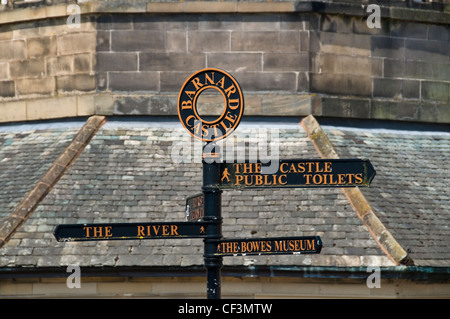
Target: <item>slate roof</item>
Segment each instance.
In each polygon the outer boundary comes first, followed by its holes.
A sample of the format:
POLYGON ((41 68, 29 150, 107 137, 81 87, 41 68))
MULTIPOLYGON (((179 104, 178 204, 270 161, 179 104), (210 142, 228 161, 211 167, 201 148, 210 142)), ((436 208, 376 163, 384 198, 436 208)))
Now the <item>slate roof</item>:
POLYGON ((23 128, 11 127, 6 126, 0 133, 0 218, 8 216, 11 212, 34 186, 39 179, 49 168, 51 164, 70 142, 83 123, 80 123, 72 128, 50 128, 51 126, 42 126, 35 129, 28 129, 25 125, 23 128))
POLYGON ((324 129, 342 157, 368 157, 377 170, 377 176, 370 188, 364 189, 364 193, 380 220, 391 232, 408 253, 417 265, 438 266, 448 266, 450 255, 450 192, 450 142, 450 134, 441 132, 432 132, 428 133, 413 131, 375 131, 324 129))
MULTIPOLYGON (((176 120, 166 122, 109 120, 97 133, 37 208, 0 249, 0 268, 13 267, 55 267, 77 264, 81 266, 166 266, 187 267, 203 265, 203 241, 199 239, 172 239, 58 243, 51 234, 56 224, 116 222, 184 221, 185 198, 201 191, 202 169, 198 157, 187 163, 176 163, 173 153, 182 146, 192 146, 191 153, 195 155, 195 143, 176 120)), ((449 180, 450 134, 403 131, 387 132, 367 129, 324 126, 324 130, 342 158, 368 157, 378 172, 371 186, 362 190, 377 216, 418 266, 450 266, 449 194, 448 190, 449 180)), ((322 252, 317 255, 299 255, 224 257, 224 266, 272 265, 352 267, 369 266, 395 266, 358 216, 347 198, 340 189, 267 189, 223 191, 223 235, 227 238, 320 235, 323 242, 322 252)), ((65 128, 11 132, 5 126, 0 132, 0 208, 3 219, 34 182, 70 141, 80 127, 80 123, 66 123, 65 128)), ((269 123, 268 127, 278 128, 280 154, 281 158, 316 158, 320 157, 301 125, 269 123)), ((237 142, 250 136, 266 132, 260 124, 252 125, 244 122, 233 135, 237 142)))

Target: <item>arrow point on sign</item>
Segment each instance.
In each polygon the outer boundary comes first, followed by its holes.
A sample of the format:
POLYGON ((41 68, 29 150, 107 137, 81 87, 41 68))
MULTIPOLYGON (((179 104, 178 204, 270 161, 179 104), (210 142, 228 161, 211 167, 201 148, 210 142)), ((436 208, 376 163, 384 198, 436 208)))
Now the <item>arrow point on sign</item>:
POLYGON ((366 160, 367 178, 367 186, 369 186, 373 180, 376 174, 376 172, 372 164, 369 160, 366 160))

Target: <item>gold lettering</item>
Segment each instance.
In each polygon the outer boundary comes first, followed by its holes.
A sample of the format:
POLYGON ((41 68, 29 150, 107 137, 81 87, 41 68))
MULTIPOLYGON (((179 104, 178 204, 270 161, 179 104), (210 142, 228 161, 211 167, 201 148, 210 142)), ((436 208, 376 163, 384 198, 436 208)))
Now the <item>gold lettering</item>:
POLYGON ((245 176, 239 175, 237 175, 236 178, 236 186, 241 184, 239 183, 242 182, 242 181, 244 177, 245 176))
POLYGON ((194 85, 196 89, 197 90, 198 90, 204 85, 200 83, 200 79, 197 77, 198 78, 194 78, 192 81, 192 82, 194 85))
POLYGON ((263 185, 263 180, 262 175, 255 175, 255 185, 263 185))
POLYGON ((282 251, 282 241, 276 241, 274 242, 275 244, 275 251, 282 251))
POLYGON ((103 237, 102 227, 93 227, 94 235, 94 237, 103 237))
POLYGON ((304 177, 306 177, 306 185, 310 185, 310 177, 313 175, 309 174, 304 174, 304 177))
POLYGON ((295 167, 294 163, 292 163, 290 168, 289 173, 297 173, 297 171, 295 167))
POLYGON ((316 166, 316 172, 323 172, 323 167, 321 170, 320 167, 320 162, 315 162, 316 166))
POLYGON ((237 116, 235 114, 233 119, 233 113, 232 115, 229 111, 225 117, 225 119, 226 119, 233 124, 234 124, 234 123, 236 120, 237 116))
POLYGON ((305 172, 305 168, 304 166, 305 164, 300 162, 299 164, 298 162, 299 173, 303 173, 305 172))
POLYGON ((353 182, 353 174, 345 174, 347 175, 349 180, 348 181, 349 184, 352 184, 353 182))
POLYGON ((236 89, 233 83, 231 86, 226 89, 225 88, 225 93, 226 93, 228 98, 229 98, 231 94, 236 92, 236 89))
POLYGON ((169 230, 168 232, 169 228, 169 225, 163 225, 162 229, 163 227, 163 230, 162 235, 165 236, 169 235, 169 230))
POLYGON ((287 175, 280 175, 278 179, 278 183, 281 185, 283 185, 287 184, 287 175), (286 178, 285 182, 282 182, 282 178, 286 178))
MULTIPOLYGON (((232 254, 233 250, 233 243, 231 242, 227 242, 223 244, 226 244, 226 250, 227 252, 231 252, 232 254)), ((225 252, 225 247, 224 250, 225 252)))
MULTIPOLYGON (((152 226, 154 235, 157 236, 159 232, 161 226, 159 225, 155 226, 157 225, 154 225, 152 226)), ((150 236, 150 231, 149 234, 150 236)))
POLYGON ((313 183, 317 185, 317 184, 321 184, 323 181, 322 175, 316 174, 314 175, 313 176, 313 183), (316 179, 316 177, 319 177, 319 179, 316 179))
POLYGON ((191 100, 194 98, 191 96, 195 96, 195 93, 197 92, 193 91, 185 91, 185 92, 188 96, 190 99, 191 100))
POLYGON ((181 106, 182 104, 182 108, 183 110, 188 109, 192 109, 192 101, 188 100, 190 101, 182 101, 181 106))
POLYGON ((294 249, 294 243, 291 239, 289 242, 289 250, 293 251, 294 249))
POLYGON ((359 184, 363 183, 362 173, 357 173, 359 174, 354 174, 356 181, 357 184, 359 184))
POLYGON ((330 180, 329 184, 335 185, 339 183, 338 182, 333 180, 333 176, 335 176, 333 174, 329 174, 330 180))
POLYGON ((189 123, 190 119, 193 118, 194 118, 194 125, 195 123, 195 116, 191 115, 187 117, 186 122, 187 125, 190 126, 189 123))
POLYGON ((252 167, 252 163, 244 163, 243 166, 244 167, 243 174, 253 173, 252 167))
POLYGON ((325 162, 325 168, 324 172, 330 173, 332 172, 332 168, 331 167, 332 163, 330 162, 325 162))
POLYGON ((202 134, 204 138, 207 138, 209 133, 212 133, 207 126, 208 125, 203 125, 201 126, 202 132, 202 134))
POLYGON ((219 86, 220 83, 220 87, 223 89, 224 89, 224 85, 225 77, 222 77, 216 84, 216 86, 219 86))
MULTIPOLYGON (((268 180, 270 177, 270 175, 264 175, 264 185, 267 185, 268 186, 272 184, 272 181, 268 181, 268 180)), ((273 179, 274 179, 273 177, 276 177, 276 175, 272 175, 272 178, 273 179)), ((276 181, 276 179, 274 180, 276 181)), ((274 183, 276 184, 276 182, 274 183)))
POLYGON ((83 230, 87 231, 85 236, 88 238, 92 236, 93 237, 112 237, 112 226, 95 226, 91 227, 83 227, 83 230), (92 233, 91 235, 91 231, 92 229, 92 233))
POLYGON ((205 83, 206 85, 209 81, 210 84, 215 84, 214 81, 214 72, 210 73, 212 74, 212 79, 209 77, 207 73, 205 73, 205 83))
POLYGON ((230 99, 228 105, 231 108, 229 109, 235 110, 239 107, 240 103, 239 105, 239 99, 230 99), (234 105, 231 104, 234 103, 234 105))
POLYGON ((306 246, 303 245, 305 241, 302 240, 300 244, 300 248, 302 251, 306 249, 306 246))
POLYGON ((289 163, 282 163, 280 166, 280 171, 285 174, 286 173, 289 171, 285 170, 284 171, 283 165, 287 165, 289 163))
POLYGON ((92 228, 93 227, 83 227, 83 231, 84 229, 86 231, 86 235, 85 236, 89 238, 90 237, 90 233, 89 233, 92 228))
POLYGON ((307 249, 310 250, 315 250, 314 244, 314 240, 312 239, 308 241, 307 242, 307 249))
POLYGON ((230 129, 232 128, 232 126, 228 127, 225 125, 224 121, 221 121, 220 124, 226 132, 230 129))
POLYGON ((266 242, 264 241, 262 241, 261 243, 260 250, 261 248, 261 252, 266 252, 267 250, 266 246, 266 242))
POLYGON ((194 130, 196 135, 198 136, 200 134, 201 122, 202 121, 195 121, 194 124, 194 130))
POLYGON ((112 232, 111 234, 112 226, 106 226, 105 229, 105 237, 112 237, 112 232))

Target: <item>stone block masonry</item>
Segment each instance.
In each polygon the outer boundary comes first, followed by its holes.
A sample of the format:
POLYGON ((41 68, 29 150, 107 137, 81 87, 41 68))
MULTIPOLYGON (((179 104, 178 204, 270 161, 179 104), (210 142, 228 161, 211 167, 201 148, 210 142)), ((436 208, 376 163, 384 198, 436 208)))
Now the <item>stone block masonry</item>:
POLYGON ((288 91, 294 94, 300 91, 306 91, 304 87, 298 85, 298 78, 303 76, 308 69, 307 53, 301 51, 300 43, 301 35, 300 31, 304 31, 304 23, 301 19, 294 24, 291 16, 271 15, 256 16, 252 15, 218 14, 196 15, 146 15, 112 15, 100 16, 96 22, 99 33, 96 58, 99 71, 106 72, 104 89, 112 91, 141 91, 143 86, 138 84, 122 86, 125 82, 117 80, 122 77, 132 81, 133 75, 142 72, 151 72, 159 74, 147 88, 161 92, 177 92, 189 74, 199 69, 209 67, 222 68, 232 72, 246 88, 248 92, 257 91, 288 91))
POLYGON ((47 13, 53 17, 37 18, 42 9, 23 9, 20 20, 14 11, 0 13, 0 21, 8 21, 0 26, 0 99, 4 109, 23 101, 26 109, 5 112, 0 117, 1 122, 21 119, 31 100, 47 101, 68 96, 89 96, 80 106, 77 102, 59 106, 68 110, 53 113, 68 116, 87 113, 109 115, 127 113, 149 115, 177 115, 172 102, 166 107, 161 106, 168 101, 175 101, 180 87, 193 72, 208 67, 223 69, 234 74, 246 95, 246 115, 279 116, 302 116, 309 115, 450 123, 449 101, 450 71, 449 49, 450 29, 438 11, 426 16, 421 10, 382 7, 381 28, 368 29, 365 14, 359 5, 330 3, 322 7, 306 2, 299 4, 291 2, 238 2, 228 1, 203 3, 185 2, 148 3, 144 6, 118 8, 107 2, 100 5, 83 7, 80 28, 68 28, 65 6, 49 6, 47 13), (87 107, 86 100, 99 101, 87 107), (122 101, 127 101, 131 106, 125 107, 122 101))
POLYGON ((436 25, 419 22, 410 22, 395 20, 381 20, 381 29, 370 29, 364 26, 364 18, 357 17, 347 18, 340 16, 322 15, 318 30, 310 32, 311 67, 310 80, 310 91, 334 96, 322 96, 322 102, 317 111, 317 115, 334 116, 345 111, 351 104, 360 102, 368 105, 365 115, 357 111, 358 117, 380 119, 413 120, 426 120, 421 115, 420 110, 426 108, 430 113, 426 114, 438 122, 449 122, 450 112, 436 109, 449 103, 449 86, 450 72, 448 38, 450 29, 446 26, 436 25), (435 34, 439 29, 441 36, 435 34))
MULTIPOLYGON (((151 94, 155 107, 159 105, 170 96, 175 99, 186 78, 199 69, 210 67, 227 70, 236 77, 248 96, 245 112, 250 115, 268 115, 279 114, 279 107, 283 108, 287 115, 305 115, 310 113, 310 99, 303 98, 309 91, 308 85, 305 81, 308 77, 309 61, 306 44, 302 49, 301 41, 306 43, 308 35, 304 26, 309 23, 310 16, 294 17, 290 15, 268 14, 259 15, 249 14, 238 15, 231 13, 214 13, 200 15, 184 14, 131 14, 119 15, 111 14, 99 16, 97 20, 97 35, 96 60, 98 91, 103 93, 120 94, 134 94, 126 100, 134 99, 133 105, 143 105, 140 109, 133 108, 134 112, 142 114, 160 114, 161 108, 153 109, 141 103, 147 99, 144 94, 151 94), (266 106, 275 99, 269 93, 276 93, 282 104, 271 107, 266 106), (264 97, 253 98, 252 95, 258 95, 263 92, 264 97)), ((114 105, 114 112, 121 115, 124 109, 120 97, 114 105)))
MULTIPOLYGON (((200 15, 179 14, 175 15, 152 14, 100 16, 97 21, 100 36, 97 40, 97 64, 101 74, 103 92, 130 92, 149 91, 154 94, 176 94, 186 78, 194 71, 208 67, 222 68, 233 73, 247 94, 260 94, 263 101, 267 94, 282 95, 287 115, 305 115, 311 113, 323 116, 339 116, 365 118, 411 120, 425 120, 419 111, 425 105, 440 105, 449 102, 448 91, 449 80, 448 28, 427 23, 384 20, 381 29, 370 29, 366 26, 364 17, 309 13, 257 13, 253 14, 211 13, 200 15), (305 113, 299 112, 295 105, 301 93, 317 95, 310 101, 305 113), (405 102, 410 110, 405 114, 405 102), (437 36, 435 31, 440 31, 443 35, 437 36), (386 102, 389 106, 386 114, 386 102)), ((437 106, 431 114, 427 114, 427 121, 448 122, 450 114, 437 106)), ((276 108, 264 107, 260 103, 248 105, 253 114, 268 115, 275 114, 276 108)))
POLYGON ((83 92, 92 92, 96 90, 95 73, 95 59, 96 37, 95 22, 92 17, 82 16, 80 28, 69 28, 66 22, 66 18, 60 18, 19 23, 11 25, 0 25, 0 61, 2 68, 0 82, 0 91, 1 99, 5 101, 52 97, 62 94, 71 94, 83 92))

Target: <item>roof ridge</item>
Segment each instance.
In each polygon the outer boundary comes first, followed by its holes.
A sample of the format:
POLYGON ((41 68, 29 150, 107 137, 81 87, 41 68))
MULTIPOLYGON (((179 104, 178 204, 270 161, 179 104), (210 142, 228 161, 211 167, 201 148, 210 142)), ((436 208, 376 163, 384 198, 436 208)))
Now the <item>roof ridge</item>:
POLYGON ((33 188, 24 198, 9 216, 2 219, 0 227, 0 248, 7 243, 16 230, 24 223, 35 210, 39 204, 46 196, 67 170, 81 153, 92 138, 100 128, 106 121, 105 116, 91 116, 78 132, 71 142, 52 164, 48 170, 37 182, 33 188))
MULTIPOLYGON (((354 209, 357 215, 368 229, 371 235, 386 255, 393 261, 398 264, 409 265, 414 265, 413 260, 398 242, 375 214, 371 206, 359 188, 341 188, 354 209)), ((321 127, 313 115, 309 115, 301 120, 300 124, 304 129, 319 154, 323 158, 340 158, 336 150, 326 134, 321 127)))

